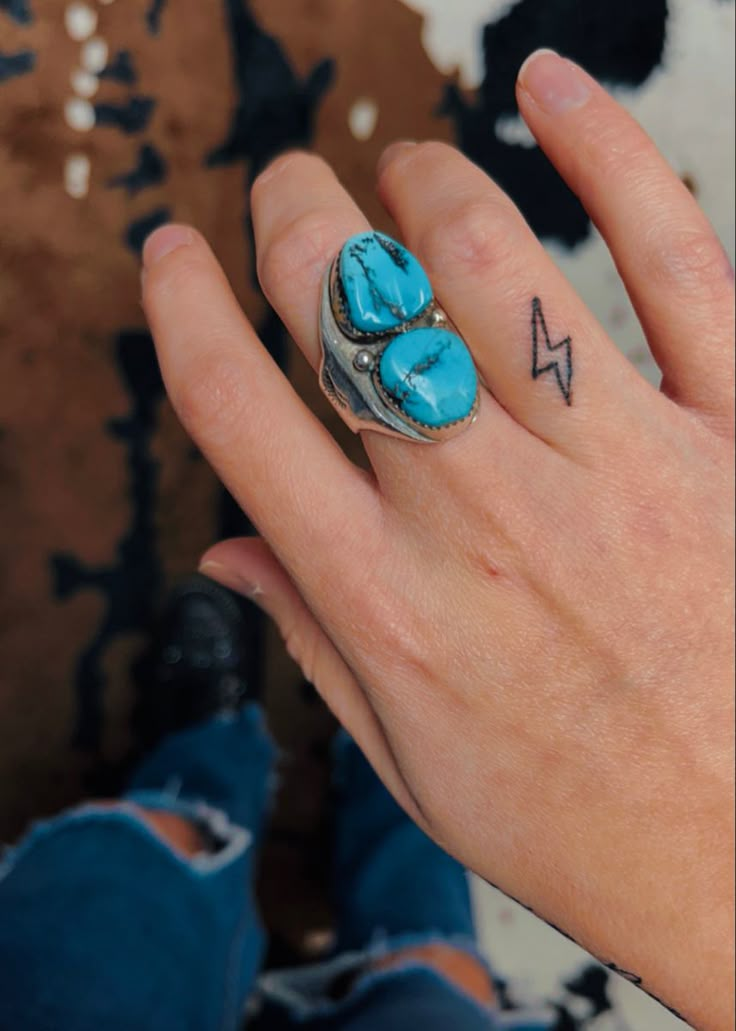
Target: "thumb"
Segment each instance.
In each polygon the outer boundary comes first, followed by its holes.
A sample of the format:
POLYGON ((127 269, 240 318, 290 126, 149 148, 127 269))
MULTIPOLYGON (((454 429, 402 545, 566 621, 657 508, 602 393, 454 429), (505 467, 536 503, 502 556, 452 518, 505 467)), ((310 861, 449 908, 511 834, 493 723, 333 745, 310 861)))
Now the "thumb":
POLYGON ((269 615, 275 622, 289 654, 301 669, 306 679, 313 684, 333 682, 336 676, 344 677, 348 671, 344 663, 306 605, 293 582, 264 540, 253 537, 227 540, 219 543, 205 553, 201 561, 199 571, 229 589, 247 598, 269 615))
POLYGON ((199 571, 229 589, 249 599, 274 620, 289 654, 300 668, 305 678, 313 684, 338 720, 354 738, 389 789, 415 820, 421 819, 416 806, 398 770, 383 729, 357 680, 340 653, 308 607, 291 578, 265 541, 259 538, 240 538, 220 542, 206 552, 201 561, 199 571))

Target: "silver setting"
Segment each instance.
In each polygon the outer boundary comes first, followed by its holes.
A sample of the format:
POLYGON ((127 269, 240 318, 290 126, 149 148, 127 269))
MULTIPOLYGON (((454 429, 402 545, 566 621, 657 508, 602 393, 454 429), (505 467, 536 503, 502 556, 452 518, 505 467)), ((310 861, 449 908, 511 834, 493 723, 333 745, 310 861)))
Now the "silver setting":
POLYGON ((448 316, 435 300, 415 319, 386 334, 372 335, 362 334, 358 339, 347 336, 335 314, 335 297, 340 310, 337 285, 339 254, 324 276, 320 312, 320 333, 322 356, 319 376, 321 388, 351 430, 356 433, 367 430, 420 443, 437 443, 454 437, 469 427, 476 419, 480 398, 479 393, 472 411, 464 420, 441 428, 426 426, 411 419, 397 406, 382 388, 378 371, 382 352, 397 335, 414 329, 443 327, 459 335, 448 316))

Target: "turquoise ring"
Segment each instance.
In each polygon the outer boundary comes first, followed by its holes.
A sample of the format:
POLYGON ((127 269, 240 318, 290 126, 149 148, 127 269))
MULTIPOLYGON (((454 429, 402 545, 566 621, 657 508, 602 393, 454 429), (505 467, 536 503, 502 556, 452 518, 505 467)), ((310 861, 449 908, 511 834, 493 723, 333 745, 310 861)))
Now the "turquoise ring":
POLYGON ((327 396, 354 432, 367 429, 420 442, 439 442, 455 436, 471 425, 477 415, 480 393, 477 371, 468 348, 437 301, 426 273, 416 258, 400 244, 382 233, 370 232, 349 239, 330 266, 324 278, 320 316, 321 357, 320 385, 327 396))

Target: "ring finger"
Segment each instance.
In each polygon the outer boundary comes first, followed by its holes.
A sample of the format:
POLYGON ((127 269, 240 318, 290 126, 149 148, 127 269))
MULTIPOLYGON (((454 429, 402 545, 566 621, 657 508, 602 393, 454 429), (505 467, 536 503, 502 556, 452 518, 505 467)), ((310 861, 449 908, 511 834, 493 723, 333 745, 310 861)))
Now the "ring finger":
POLYGON ((385 153, 379 169, 379 194, 397 222, 409 246, 425 266, 442 303, 468 341, 480 369, 494 396, 519 423, 554 447, 571 455, 585 454, 605 434, 621 424, 622 406, 645 391, 656 401, 657 395, 626 361, 539 242, 511 200, 487 175, 453 148, 441 143, 397 144, 385 153))

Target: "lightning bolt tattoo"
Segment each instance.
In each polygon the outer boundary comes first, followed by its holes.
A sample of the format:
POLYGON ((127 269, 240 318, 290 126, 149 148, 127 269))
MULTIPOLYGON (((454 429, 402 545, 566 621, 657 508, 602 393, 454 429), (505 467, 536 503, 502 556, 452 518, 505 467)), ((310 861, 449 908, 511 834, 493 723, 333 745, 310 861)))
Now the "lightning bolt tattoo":
POLYGON ((553 346, 551 342, 544 315, 540 298, 534 297, 532 304, 532 334, 533 356, 532 376, 535 381, 545 374, 554 372, 560 390, 567 405, 572 406, 573 355, 572 350, 572 338, 568 337, 553 346))

